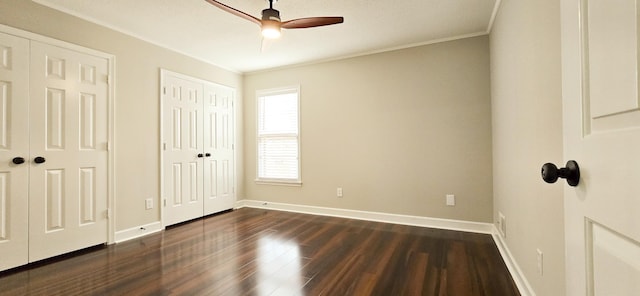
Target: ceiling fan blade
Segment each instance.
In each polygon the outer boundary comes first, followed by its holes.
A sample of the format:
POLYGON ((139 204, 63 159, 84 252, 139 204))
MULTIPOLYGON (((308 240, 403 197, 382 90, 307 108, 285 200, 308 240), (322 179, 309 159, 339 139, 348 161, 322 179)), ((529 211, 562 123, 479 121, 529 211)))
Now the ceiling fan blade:
POLYGON ((281 28, 288 29, 308 28, 315 27, 330 25, 342 23, 344 22, 344 17, 310 17, 308 18, 303 18, 286 21, 281 23, 281 28))
POLYGON ((261 25, 261 21, 257 18, 248 14, 231 7, 214 0, 204 0, 207 2, 223 10, 240 17, 255 23, 259 25, 261 25))

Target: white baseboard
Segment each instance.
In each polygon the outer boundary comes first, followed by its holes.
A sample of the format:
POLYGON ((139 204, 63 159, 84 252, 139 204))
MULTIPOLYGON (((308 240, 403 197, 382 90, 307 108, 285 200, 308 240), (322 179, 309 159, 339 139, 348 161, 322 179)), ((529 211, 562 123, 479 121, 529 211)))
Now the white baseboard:
POLYGON ((269 209, 293 212, 336 217, 347 218, 371 221, 424 227, 429 227, 443 229, 490 234, 493 234, 493 225, 489 223, 484 223, 456 220, 394 214, 344 209, 280 203, 267 202, 252 200, 240 200, 236 202, 236 208, 248 207, 253 208, 269 209))
POLYGON ((494 224, 492 235, 495 243, 508 269, 522 296, 536 296, 536 294, 527 280, 514 257, 512 255, 507 245, 499 231, 494 224))
POLYGON ((134 227, 120 231, 115 232, 115 243, 119 243, 140 237, 165 230, 160 221, 134 227))

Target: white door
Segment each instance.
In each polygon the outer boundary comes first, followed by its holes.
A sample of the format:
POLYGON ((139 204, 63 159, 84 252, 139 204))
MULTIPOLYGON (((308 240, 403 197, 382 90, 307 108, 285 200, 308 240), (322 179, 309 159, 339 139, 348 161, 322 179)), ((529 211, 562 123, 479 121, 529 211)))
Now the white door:
POLYGON ((162 70, 162 118, 163 196, 165 203, 163 220, 165 226, 174 224, 233 208, 235 203, 234 106, 234 97, 235 93, 233 89, 183 75, 162 70))
POLYGON ((582 177, 577 187, 565 186, 565 218, 567 295, 640 295, 640 111, 638 66, 639 62, 639 6, 636 0, 563 0, 561 12, 562 35, 563 103, 565 160, 574 159, 579 163, 582 177))
POLYGON ((164 193, 166 202, 165 213, 165 226, 178 223, 203 216, 203 161, 204 157, 203 146, 203 92, 201 84, 169 75, 165 75, 162 98, 163 102, 163 120, 164 146, 163 157, 164 193))
POLYGON ((235 201, 234 143, 233 106, 234 91, 229 88, 210 84, 206 84, 204 88, 205 96, 204 108, 205 120, 204 148, 205 154, 204 174, 207 178, 204 187, 204 216, 233 208, 235 201))
POLYGON ((107 242, 107 145, 108 139, 107 126, 108 60, 90 55, 37 42, 31 40, 30 95, 30 164, 29 197, 29 261, 31 262, 79 249, 107 242))
POLYGON ((15 36, 0 33, 0 255, 0 271, 28 263, 28 211, 29 137, 29 82, 29 41, 15 36), (14 158, 19 162, 20 157, 25 163, 13 163, 14 158))

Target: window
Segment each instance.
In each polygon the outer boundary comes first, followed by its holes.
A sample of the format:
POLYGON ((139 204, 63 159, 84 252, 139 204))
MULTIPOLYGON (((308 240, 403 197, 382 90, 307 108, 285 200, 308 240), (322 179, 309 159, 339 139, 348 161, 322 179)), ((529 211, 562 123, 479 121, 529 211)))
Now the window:
POLYGON ((300 184, 299 130, 299 87, 284 88, 284 89, 257 91, 257 181, 280 183, 287 183, 300 184))

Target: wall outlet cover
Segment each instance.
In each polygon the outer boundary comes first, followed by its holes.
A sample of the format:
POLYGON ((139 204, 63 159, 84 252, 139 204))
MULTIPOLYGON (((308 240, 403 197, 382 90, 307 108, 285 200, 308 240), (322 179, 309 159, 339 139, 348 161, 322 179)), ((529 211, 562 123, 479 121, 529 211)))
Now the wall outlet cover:
POLYGON ((447 194, 446 197, 446 205, 449 206, 455 206, 455 195, 451 194, 447 194))
POLYGON ((498 212, 498 230, 502 236, 502 237, 506 237, 506 219, 504 215, 500 212, 498 212))
POLYGON ((538 273, 541 277, 543 274, 543 254, 541 250, 540 249, 536 249, 537 255, 537 267, 538 273))

